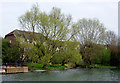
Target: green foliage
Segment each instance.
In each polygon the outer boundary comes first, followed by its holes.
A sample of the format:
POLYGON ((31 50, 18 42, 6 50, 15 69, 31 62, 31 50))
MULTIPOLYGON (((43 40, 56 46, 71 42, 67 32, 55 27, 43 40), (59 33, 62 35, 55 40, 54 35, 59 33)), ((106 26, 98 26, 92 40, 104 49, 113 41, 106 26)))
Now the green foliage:
POLYGON ((30 63, 30 62, 26 64, 29 68, 30 70, 39 69, 43 69, 41 68, 45 65, 42 64, 36 63, 30 63))
POLYGON ((108 49, 102 49, 103 55, 101 64, 106 65, 110 65, 111 53, 112 52, 108 49))
POLYGON ((23 51, 19 46, 19 43, 18 42, 10 43, 8 43, 10 42, 5 39, 3 39, 2 42, 2 59, 3 63, 8 62, 14 63, 17 62, 21 62, 21 57, 20 59, 21 55, 22 57, 23 51))
POLYGON ((39 59, 39 63, 41 63, 45 65, 48 65, 50 63, 51 55, 52 54, 47 54, 43 56, 42 56, 40 60, 39 59))
POLYGON ((44 64, 36 63, 28 63, 26 64, 29 68, 29 70, 62 70, 66 68, 65 66, 55 65, 47 65, 47 67, 45 68, 43 68, 44 64))
POLYGON ((110 63, 112 66, 116 66, 120 67, 120 50, 119 52, 120 46, 114 46, 112 45, 110 50, 111 52, 111 58, 110 63))
POLYGON ((64 64, 66 62, 64 61, 68 59, 69 58, 65 55, 67 54, 61 53, 56 53, 53 55, 53 59, 52 57, 51 62, 54 64, 64 64))
POLYGON ((77 42, 69 42, 69 41, 65 43, 65 49, 67 50, 64 50, 66 54, 69 58, 69 62, 73 63, 74 64, 79 65, 82 60, 82 55, 80 53, 79 45, 81 45, 77 42))
POLYGON ((103 45, 98 45, 100 46, 96 46, 94 49, 96 50, 93 50, 97 53, 95 53, 96 55, 95 59, 93 60, 95 60, 94 63, 100 64, 109 65, 110 63, 110 57, 111 53, 110 55, 110 50, 105 48, 103 45))
POLYGON ((62 14, 60 9, 55 7, 53 7, 51 11, 49 12, 51 13, 46 14, 45 12, 41 12, 39 9, 38 5, 36 4, 32 6, 31 10, 26 12, 25 14, 20 17, 19 18, 19 22, 22 27, 23 28, 33 32, 33 36, 35 31, 37 28, 37 31, 41 33, 48 38, 52 40, 66 40, 67 37, 66 36, 69 31, 68 27, 70 26, 72 17, 69 14, 69 16, 62 14))
POLYGON ((90 47, 88 47, 81 49, 81 52, 83 56, 85 62, 89 64, 89 65, 94 64, 102 64, 106 65, 110 64, 110 50, 105 48, 103 45, 96 45, 94 44, 90 47))
POLYGON ((22 28, 29 30, 27 31, 32 31, 34 35, 34 33, 36 28, 37 18, 38 20, 39 9, 37 4, 35 5, 33 5, 30 11, 28 11, 23 15, 19 18, 19 22, 20 22, 22 28))
POLYGON ((47 70, 63 70, 67 67, 63 66, 58 66, 60 67, 47 67, 47 70))
POLYGON ((70 58, 69 62, 71 62, 77 65, 80 65, 82 61, 82 55, 80 53, 77 53, 73 54, 70 58))
POLYGON ((37 62, 39 58, 38 51, 39 50, 35 47, 32 47, 29 52, 28 55, 29 59, 33 61, 31 62, 37 62))
POLYGON ((8 40, 4 39, 2 39, 2 43, 3 53, 5 49, 9 47, 10 47, 10 42, 8 40))
MULTIPOLYGON (((73 68, 74 67, 77 65, 87 65, 98 64, 109 65, 111 59, 111 63, 114 60, 118 60, 115 64, 120 61, 120 58, 119 60, 117 59, 118 55, 118 52, 117 54, 108 49, 107 49, 102 45, 106 42, 104 41, 108 42, 107 39, 111 39, 110 40, 112 39, 108 37, 111 35, 109 34, 108 33, 106 37, 106 33, 104 25, 97 19, 84 19, 86 18, 81 19, 75 23, 72 23, 72 17, 69 15, 64 15, 61 11, 61 9, 54 7, 52 9, 49 13, 41 12, 39 9, 37 4, 35 5, 33 5, 30 11, 28 11, 18 19, 21 25, 23 28, 33 32, 33 36, 31 36, 35 42, 36 40, 38 44, 34 45, 27 42, 23 43, 20 43, 21 48, 26 48, 26 50, 24 52, 32 62, 35 62, 40 63, 44 65, 55 64, 60 64, 62 65, 67 64, 68 66, 68 68, 71 64, 73 68), (39 36, 40 41, 39 43, 36 39, 35 41, 35 34, 34 36, 35 30, 45 36, 45 38, 41 38, 41 36, 39 36)), ((6 41, 5 45, 9 46, 8 44, 6 41)))
POLYGON ((80 65, 80 63, 82 60, 82 56, 79 52, 79 48, 78 50, 79 46, 78 48, 79 43, 75 42, 77 43, 73 42, 65 41, 67 42, 62 42, 61 46, 60 48, 59 45, 60 43, 56 45, 58 46, 60 50, 61 51, 57 52, 54 53, 52 58, 51 61, 53 64, 59 64, 63 65, 70 62, 71 63, 76 65, 80 65))

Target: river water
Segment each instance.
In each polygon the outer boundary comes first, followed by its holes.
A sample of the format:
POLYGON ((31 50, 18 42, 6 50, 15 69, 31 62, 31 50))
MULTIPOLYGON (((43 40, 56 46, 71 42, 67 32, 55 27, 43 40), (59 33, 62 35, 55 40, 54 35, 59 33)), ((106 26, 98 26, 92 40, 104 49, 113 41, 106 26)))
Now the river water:
POLYGON ((120 79, 120 69, 87 69, 81 68, 83 69, 74 69, 66 70, 58 71, 54 71, 38 72, 30 72, 26 73, 12 74, 2 75, 2 81, 119 81, 120 79))

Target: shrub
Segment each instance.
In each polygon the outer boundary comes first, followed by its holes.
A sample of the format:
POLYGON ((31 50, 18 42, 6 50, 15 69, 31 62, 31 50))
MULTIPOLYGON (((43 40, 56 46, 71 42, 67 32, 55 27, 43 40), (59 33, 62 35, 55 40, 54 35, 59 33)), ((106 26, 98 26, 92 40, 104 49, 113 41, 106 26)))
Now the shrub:
POLYGON ((52 63, 55 64, 64 64, 66 62, 64 61, 68 59, 68 58, 65 53, 60 53, 56 52, 53 56, 51 60, 52 63))
POLYGON ((15 63, 16 62, 20 63, 21 62, 21 58, 19 57, 21 57, 23 53, 23 48, 22 50, 19 46, 19 43, 17 42, 11 43, 10 44, 8 40, 4 39, 2 39, 2 62, 4 63, 8 62, 7 63, 11 62, 9 63, 15 63))
POLYGON ((46 65, 48 65, 50 63, 51 55, 52 54, 47 54, 43 56, 42 56, 40 60, 39 59, 39 63, 46 65))

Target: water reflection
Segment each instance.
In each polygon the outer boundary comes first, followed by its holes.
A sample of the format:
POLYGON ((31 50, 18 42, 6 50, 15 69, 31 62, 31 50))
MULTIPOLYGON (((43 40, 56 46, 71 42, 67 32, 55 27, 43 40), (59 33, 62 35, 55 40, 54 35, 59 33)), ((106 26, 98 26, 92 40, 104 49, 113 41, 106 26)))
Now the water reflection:
POLYGON ((120 78, 120 70, 118 69, 71 69, 69 70, 55 71, 39 72, 31 72, 27 73, 11 74, 3 75, 2 78, 3 81, 118 81, 120 78))

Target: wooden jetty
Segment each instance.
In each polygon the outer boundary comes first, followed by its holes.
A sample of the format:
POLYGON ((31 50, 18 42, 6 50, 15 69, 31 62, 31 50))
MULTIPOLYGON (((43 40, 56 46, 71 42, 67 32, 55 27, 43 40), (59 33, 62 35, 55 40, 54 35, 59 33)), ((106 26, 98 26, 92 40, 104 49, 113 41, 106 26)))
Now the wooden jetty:
POLYGON ((10 74, 11 73, 19 73, 28 72, 28 67, 24 66, 22 67, 16 66, 18 67, 2 67, 0 71, 0 73, 10 74))

